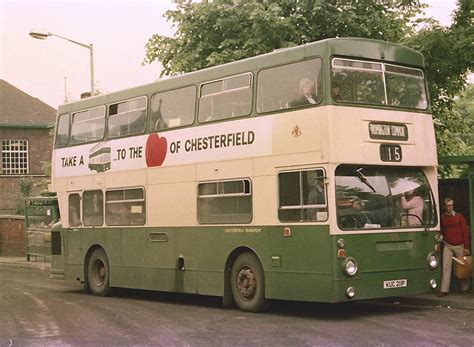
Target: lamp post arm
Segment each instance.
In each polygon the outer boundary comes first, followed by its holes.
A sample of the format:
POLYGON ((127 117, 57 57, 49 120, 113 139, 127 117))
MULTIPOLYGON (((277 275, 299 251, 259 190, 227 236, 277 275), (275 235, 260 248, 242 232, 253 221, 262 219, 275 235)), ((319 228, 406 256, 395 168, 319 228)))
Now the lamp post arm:
POLYGON ((54 36, 65 40, 83 47, 89 49, 90 53, 90 67, 91 87, 91 96, 94 96, 95 92, 94 79, 94 59, 93 48, 93 44, 88 45, 68 38, 55 34, 49 32, 47 35, 50 36, 54 36))
POLYGON ((48 33, 48 36, 53 36, 66 40, 70 42, 81 46, 86 48, 91 49, 91 45, 89 45, 73 40, 53 33, 48 33))

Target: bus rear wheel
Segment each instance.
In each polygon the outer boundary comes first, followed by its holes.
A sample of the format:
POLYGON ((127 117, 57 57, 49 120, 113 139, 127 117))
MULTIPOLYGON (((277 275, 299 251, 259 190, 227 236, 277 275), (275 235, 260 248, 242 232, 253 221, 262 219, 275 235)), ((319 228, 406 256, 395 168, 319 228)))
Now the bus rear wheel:
POLYGON ((265 299, 264 276, 263 268, 255 254, 251 253, 241 253, 232 265, 231 274, 231 289, 234 300, 237 305, 242 311, 251 312, 263 312, 267 307, 267 302, 265 299))
POLYGON ((105 252, 102 248, 96 248, 92 253, 88 261, 87 266, 87 284, 88 288, 93 295, 100 296, 106 296, 109 292, 110 288, 109 284, 110 280, 110 275, 109 264, 107 256, 105 252))

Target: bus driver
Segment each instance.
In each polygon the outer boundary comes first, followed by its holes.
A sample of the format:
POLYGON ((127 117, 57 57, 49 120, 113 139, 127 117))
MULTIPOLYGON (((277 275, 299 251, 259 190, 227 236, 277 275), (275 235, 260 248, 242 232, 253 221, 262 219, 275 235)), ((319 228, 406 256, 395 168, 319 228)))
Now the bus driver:
MULTIPOLYGON (((315 177, 315 183, 312 187, 308 195, 307 202, 308 205, 321 205, 325 204, 325 198, 324 177, 315 177)), ((311 208, 306 210, 306 220, 317 220, 317 215, 318 209, 311 208)))

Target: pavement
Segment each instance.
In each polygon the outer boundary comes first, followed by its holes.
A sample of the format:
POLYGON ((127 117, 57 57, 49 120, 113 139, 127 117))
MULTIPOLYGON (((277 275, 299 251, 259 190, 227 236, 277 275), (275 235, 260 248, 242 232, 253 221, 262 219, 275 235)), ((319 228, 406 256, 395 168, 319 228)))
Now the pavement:
POLYGON ((379 299, 374 301, 388 303, 389 304, 411 306, 448 308, 449 309, 463 309, 474 310, 474 295, 471 290, 466 294, 461 294, 459 289, 450 291, 449 296, 441 297, 437 297, 437 291, 432 293, 401 297, 395 297, 379 299))
MULTIPOLYGON (((410 296, 385 298, 373 300, 375 302, 382 302, 386 304, 416 306, 431 306, 449 308, 474 310, 474 293, 471 285, 471 289, 468 294, 461 294, 459 288, 452 289, 449 295, 441 298, 437 297, 436 292, 426 294, 410 296)), ((48 256, 30 256, 29 262, 26 257, 16 257, 0 256, 0 267, 15 267, 36 269, 40 271, 45 271, 49 272, 51 268, 50 257, 48 256)))
POLYGON ((26 257, 18 257, 0 256, 0 267, 5 266, 13 267, 28 268, 36 269, 49 272, 51 267, 51 262, 49 256, 30 256, 30 261, 28 261, 26 257))

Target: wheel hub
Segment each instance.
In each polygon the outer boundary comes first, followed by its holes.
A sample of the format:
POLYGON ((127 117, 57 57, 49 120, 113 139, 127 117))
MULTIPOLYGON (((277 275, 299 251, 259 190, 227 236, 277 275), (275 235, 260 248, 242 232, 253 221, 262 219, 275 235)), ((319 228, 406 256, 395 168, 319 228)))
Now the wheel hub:
POLYGON ((100 261, 96 261, 95 266, 95 275, 94 277, 96 285, 100 287, 101 286, 105 283, 106 275, 106 269, 104 263, 100 261))
POLYGON ((248 267, 244 267, 239 271, 237 279, 237 287, 240 294, 243 298, 248 299, 252 299, 255 295, 257 287, 256 279, 254 271, 248 267))

